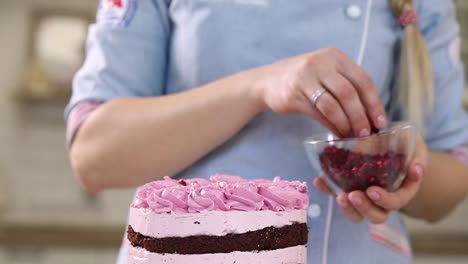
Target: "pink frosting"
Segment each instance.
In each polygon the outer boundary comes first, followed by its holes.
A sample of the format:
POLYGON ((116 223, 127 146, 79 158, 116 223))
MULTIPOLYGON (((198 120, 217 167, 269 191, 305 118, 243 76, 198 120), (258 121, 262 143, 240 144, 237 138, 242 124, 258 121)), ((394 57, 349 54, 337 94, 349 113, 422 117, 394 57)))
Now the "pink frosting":
POLYGON ((149 183, 141 187, 137 193, 132 207, 150 209, 156 213, 195 213, 205 211, 260 211, 264 210, 279 211, 285 211, 303 209, 307 208, 309 201, 306 182, 290 181, 283 181, 280 177, 276 177, 272 180, 257 180, 249 181, 238 176, 220 175, 213 175, 209 180, 200 178, 184 180, 177 180, 166 177, 162 180, 149 183))

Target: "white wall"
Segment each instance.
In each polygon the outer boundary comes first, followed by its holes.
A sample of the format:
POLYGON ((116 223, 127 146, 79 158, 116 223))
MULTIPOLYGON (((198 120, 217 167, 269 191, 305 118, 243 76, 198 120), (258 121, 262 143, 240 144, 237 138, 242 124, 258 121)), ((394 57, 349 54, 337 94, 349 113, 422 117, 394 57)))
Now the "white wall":
POLYGON ((4 214, 3 220, 9 222, 23 222, 38 221, 49 222, 53 220, 63 223, 94 223, 97 218, 110 224, 124 224, 126 211, 129 203, 131 192, 111 192, 101 195, 96 199, 83 193, 72 175, 68 163, 64 137, 65 131, 62 115, 63 106, 24 108, 11 99, 25 64, 29 28, 28 13, 37 6, 61 9, 71 8, 77 10, 82 10, 93 15, 97 4, 96 0, 65 1, 61 0, 0 0, 0 157, 0 200, 7 198, 10 206, 4 214))

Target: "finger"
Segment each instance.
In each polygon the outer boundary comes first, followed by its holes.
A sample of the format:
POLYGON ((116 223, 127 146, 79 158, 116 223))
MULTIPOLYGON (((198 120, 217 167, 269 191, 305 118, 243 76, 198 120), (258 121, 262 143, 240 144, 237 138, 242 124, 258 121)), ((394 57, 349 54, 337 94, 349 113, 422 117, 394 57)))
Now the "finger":
MULTIPOLYGON (((320 97, 319 97, 315 106, 318 111, 331 123, 336 127, 340 134, 346 136, 351 135, 350 125, 347 117, 340 105, 332 95, 328 92, 326 92, 320 97)), ((309 98, 313 98, 311 94, 309 98)))
POLYGON ((402 133, 402 135, 398 137, 398 141, 396 145, 392 146, 397 153, 412 153, 412 156, 406 158, 410 158, 412 163, 419 163, 426 168, 427 164, 428 154, 427 147, 425 143, 424 138, 420 135, 415 136, 411 133, 402 133), (412 141, 416 142, 413 146, 412 141))
POLYGON ((348 199, 346 194, 340 194, 336 199, 337 202, 344 214, 351 220, 355 222, 358 222, 364 220, 364 216, 359 213, 352 205, 350 201, 348 199))
POLYGON ((326 194, 333 195, 335 194, 328 186, 322 176, 315 178, 313 182, 314 186, 318 188, 321 192, 326 194))
POLYGON ((353 86, 346 78, 339 74, 334 74, 327 77, 323 77, 321 80, 324 85, 333 95, 337 99, 344 111, 349 120, 353 130, 354 135, 363 137, 370 135, 371 127, 365 110, 360 99, 358 94, 353 86))
POLYGON ((384 129, 387 125, 387 120, 384 108, 379 96, 378 91, 374 83, 367 73, 351 59, 342 52, 336 52, 338 72, 344 75, 353 85, 358 93, 370 119, 372 120, 374 126, 379 129, 384 129))
POLYGON ((370 200, 366 196, 363 192, 359 191, 355 191, 349 194, 349 199, 356 210, 358 212, 372 223, 375 224, 380 224, 386 221, 390 213, 390 211, 385 210, 380 207, 376 205, 370 200))
POLYGON ((425 168, 427 166, 428 154, 427 147, 425 143, 424 138, 420 135, 419 135, 416 140, 415 149, 411 166, 414 166, 419 165, 425 168))
POLYGON ((410 163, 407 175, 402 184, 395 192, 390 193, 379 187, 375 186, 370 187, 366 192, 368 197, 376 204, 388 210, 398 210, 405 206, 414 196, 419 190, 425 170, 427 162, 427 149, 423 139, 420 135, 417 140, 415 153, 412 162, 410 163))
POLYGON ((388 192, 381 187, 373 186, 369 188, 366 192, 367 195, 374 203, 387 210, 398 210, 405 206, 414 196, 418 192, 422 179, 424 171, 424 167, 418 163, 413 163, 415 164, 409 168, 408 174, 399 189, 394 192, 388 192))
POLYGON ((299 112, 303 113, 309 116, 320 123, 331 131, 336 135, 341 137, 342 136, 343 136, 333 124, 328 120, 314 107, 312 103, 306 95, 305 96, 304 94, 302 99, 297 101, 296 106, 299 112))

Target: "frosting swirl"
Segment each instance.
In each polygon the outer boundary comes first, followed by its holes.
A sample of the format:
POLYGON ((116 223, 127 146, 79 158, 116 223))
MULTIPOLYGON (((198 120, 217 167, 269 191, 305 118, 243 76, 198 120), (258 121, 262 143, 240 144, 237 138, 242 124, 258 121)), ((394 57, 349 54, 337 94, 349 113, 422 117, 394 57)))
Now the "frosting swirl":
POLYGON ((149 183, 139 188, 135 197, 132 207, 150 209, 156 213, 194 213, 206 211, 260 211, 264 210, 277 211, 287 211, 307 208, 309 202, 309 198, 307 193, 308 189, 305 182, 293 181, 283 181, 280 177, 276 177, 272 180, 255 180, 249 181, 239 176, 221 175, 217 175, 211 176, 209 180, 200 178, 177 180, 166 177, 162 180, 149 183))

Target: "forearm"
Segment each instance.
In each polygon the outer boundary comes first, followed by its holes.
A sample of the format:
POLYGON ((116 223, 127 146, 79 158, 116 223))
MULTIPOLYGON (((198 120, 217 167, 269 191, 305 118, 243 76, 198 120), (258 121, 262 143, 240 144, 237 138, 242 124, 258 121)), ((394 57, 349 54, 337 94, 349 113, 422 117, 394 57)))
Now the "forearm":
POLYGON ((191 164, 230 138, 251 120, 262 108, 250 86, 253 81, 249 73, 240 74, 182 93, 166 96, 151 98, 120 99, 111 101, 98 108, 83 124, 77 134, 70 152, 72 166, 85 188, 92 192, 108 188, 134 187, 167 175, 173 175, 191 164))
POLYGON ((440 152, 430 152, 429 155, 428 165, 419 191, 409 204, 405 207, 403 211, 410 216, 424 219, 430 222, 436 222, 449 214, 468 194, 468 170, 466 166, 452 155, 440 152))

